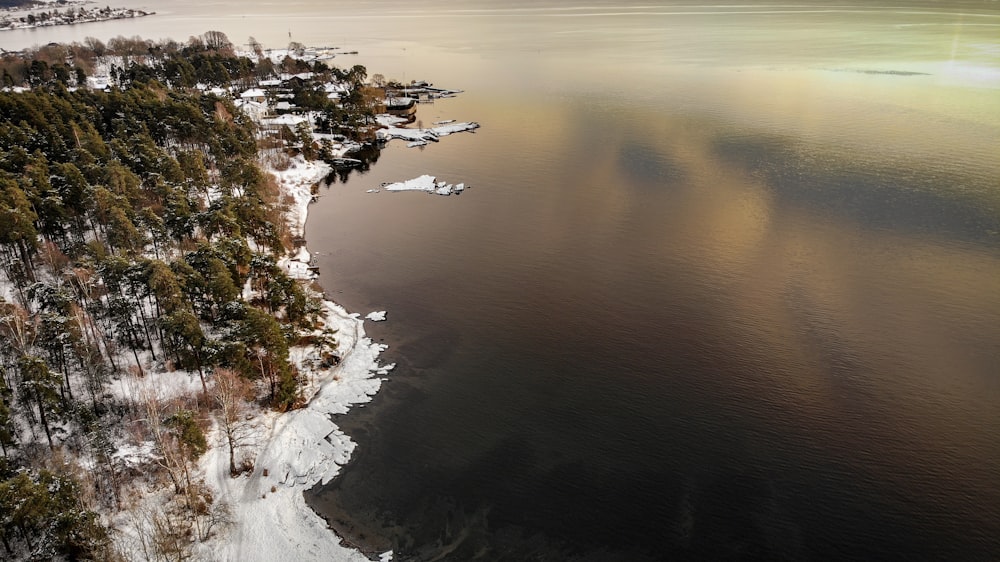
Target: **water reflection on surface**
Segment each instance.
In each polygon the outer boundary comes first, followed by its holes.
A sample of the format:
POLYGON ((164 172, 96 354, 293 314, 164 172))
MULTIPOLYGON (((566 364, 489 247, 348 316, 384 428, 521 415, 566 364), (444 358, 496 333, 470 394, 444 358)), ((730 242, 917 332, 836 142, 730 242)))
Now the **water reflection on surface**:
MULTIPOLYGON (((325 280, 362 304, 392 309, 392 323, 375 328, 405 361, 370 411, 343 419, 363 451, 339 479, 311 500, 344 534, 424 560, 446 551, 457 561, 485 551, 487 559, 588 555, 595 559, 806 558, 988 556, 997 552, 1000 449, 992 438, 1000 423, 995 392, 1000 320, 1000 283, 994 162, 973 156, 991 139, 989 126, 959 134, 961 118, 941 116, 936 140, 903 138, 904 123, 881 113, 882 102, 853 104, 850 115, 803 102, 785 107, 751 97, 717 104, 718 93, 683 111, 584 93, 568 98, 488 99, 470 92, 454 108, 487 124, 478 134, 418 155, 393 151, 361 183, 334 188, 316 215, 345 222, 309 236, 338 250, 338 270, 325 280), (477 186, 457 200, 363 197, 363 188, 410 170, 432 170, 477 186), (340 242, 358 228, 372 250, 359 252, 340 242), (386 228, 351 219, 377 211, 386 228)), ((768 71, 730 80, 760 88, 768 71)))
POLYGON ((392 143, 370 167, 340 177, 311 208, 307 234, 330 295, 354 311, 389 310, 389 322, 367 327, 400 365, 372 404, 337 420, 361 444, 341 477, 308 498, 351 542, 377 550, 393 548, 403 560, 644 559, 1000 559, 1000 396, 1000 77, 997 6, 989 2, 796 3, 791 5, 561 2, 352 2, 218 3, 148 0, 160 15, 131 22, 1 34, 3 47, 124 34, 181 39, 211 29, 281 47, 289 40, 359 49, 362 55, 334 60, 402 80, 423 79, 467 91, 459 98, 419 107, 419 120, 476 120, 483 128, 416 151, 392 143), (364 192, 381 184, 424 174, 474 186, 458 198, 364 192))

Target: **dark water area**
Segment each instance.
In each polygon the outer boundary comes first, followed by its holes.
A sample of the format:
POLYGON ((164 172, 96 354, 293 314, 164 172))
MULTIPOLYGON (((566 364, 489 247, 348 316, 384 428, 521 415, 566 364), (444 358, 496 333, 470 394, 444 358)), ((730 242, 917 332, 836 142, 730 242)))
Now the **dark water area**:
POLYGON ((371 171, 326 188, 310 219, 309 238, 332 296, 358 311, 388 309, 390 321, 367 328, 391 346, 386 359, 400 364, 371 405, 337 420, 360 448, 340 477, 307 498, 339 533, 376 551, 392 549, 404 560, 992 559, 1000 555, 1000 410, 998 400, 1000 345, 1000 216, 994 163, 927 156, 919 142, 896 155, 858 147, 851 135, 870 109, 860 104, 847 129, 828 127, 819 134, 776 132, 768 122, 732 123, 711 108, 698 114, 599 94, 560 99, 520 97, 499 102, 475 91, 421 110, 435 118, 475 116, 485 126, 475 134, 451 138, 421 151, 391 145, 371 171), (471 191, 448 199, 418 194, 367 194, 364 190, 424 173, 473 184, 471 191))
POLYGON ((655 48, 637 39, 655 35, 636 21, 603 29, 630 45, 624 52, 536 61, 483 48, 451 60, 439 81, 468 90, 461 97, 418 108, 424 125, 443 119, 476 119, 484 128, 418 150, 391 143, 371 170, 329 185, 311 211, 307 235, 330 296, 355 311, 389 310, 389 322, 365 325, 372 336, 390 345, 385 359, 399 364, 372 403, 336 420, 360 447, 337 479, 306 497, 343 537, 376 553, 390 549, 402 560, 987 560, 1000 558, 1000 142, 1000 88, 942 78, 942 67, 924 58, 936 33, 911 35, 886 56, 877 18, 900 23, 898 13, 827 22, 815 41, 801 40, 796 25, 815 30, 816 20, 796 15, 761 29, 736 16, 698 23, 719 45, 678 50, 693 66, 651 65, 640 60, 655 48), (474 186, 459 197, 364 192, 425 173, 474 186), (737 60, 759 56, 764 64, 718 64, 728 53, 737 60), (830 60, 832 45, 844 47, 844 61, 830 60), (780 42, 806 52, 789 56, 780 42))
MULTIPOLYGON (((475 119, 483 128, 413 150, 395 140, 361 171, 335 177, 311 208, 306 235, 328 295, 352 311, 388 310, 387 323, 365 323, 368 334, 390 346, 383 359, 397 364, 373 402, 335 420, 360 445, 339 477, 307 494, 307 500, 345 539, 374 553, 393 549, 397 560, 1000 560, 1000 53, 1000 7, 993 1, 845 3, 539 2, 248 2, 244 4, 147 1, 159 15, 131 22, 125 35, 179 38, 218 28, 238 42, 250 34, 266 44, 342 45, 362 55, 334 60, 400 80, 425 79, 465 94, 418 107, 418 123, 475 119), (474 186, 458 197, 365 191, 426 173, 474 186)), ((113 23, 61 30, 70 40, 123 34, 113 23)), ((55 30, 0 35, 0 47, 53 40, 55 30)))
POLYGON ((520 138, 498 162, 470 157, 497 142, 513 143, 524 123, 496 118, 473 136, 449 139, 423 153, 391 146, 371 172, 328 187, 312 215, 311 245, 332 252, 318 259, 333 297, 360 311, 387 308, 390 322, 367 328, 392 346, 386 359, 400 363, 372 405, 337 420, 361 446, 339 478, 307 499, 344 535, 375 550, 394 549, 403 560, 892 559, 993 559, 1000 551, 998 361, 1000 350, 1000 255, 997 210, 988 206, 992 178, 973 168, 932 166, 916 159, 895 165, 838 145, 837 138, 817 145, 681 115, 633 113, 608 101, 571 120, 576 132, 565 140, 594 146, 573 149, 520 138), (475 186, 461 197, 447 199, 415 194, 365 194, 367 188, 427 171, 475 186), (940 188, 968 184, 960 194, 940 188))

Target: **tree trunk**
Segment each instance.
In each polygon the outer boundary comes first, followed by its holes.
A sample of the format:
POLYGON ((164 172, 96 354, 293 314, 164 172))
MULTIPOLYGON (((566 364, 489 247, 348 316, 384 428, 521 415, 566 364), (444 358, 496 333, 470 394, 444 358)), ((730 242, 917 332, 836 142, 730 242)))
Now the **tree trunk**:
POLYGON ((21 534, 25 542, 29 546, 29 551, 34 550, 34 546, 31 540, 31 535, 27 531, 23 523, 18 523, 17 527, 21 534))
POLYGON ((235 462, 235 448, 234 437, 230 423, 227 420, 227 426, 226 430, 229 452, 230 475, 235 476, 237 472, 235 462))
POLYGON ((137 298, 136 301, 141 320, 141 325, 142 331, 146 337, 147 342, 149 345, 149 349, 154 361, 157 360, 154 348, 147 325, 147 319, 145 315, 141 300, 137 298))
MULTIPOLYGON (((103 345, 103 353, 105 353, 112 367, 112 373, 119 373, 119 368, 114 358, 109 340, 107 338, 104 329, 98 327, 98 322, 85 306, 82 310, 86 311, 87 317, 85 321, 86 326, 90 329, 94 339, 96 347, 100 355, 102 351, 102 343, 103 345)), ((103 303, 99 300, 95 302, 99 306, 103 303)))
POLYGON ((68 371, 65 366, 65 360, 63 357, 62 364, 62 370, 64 375, 65 385, 68 396, 70 400, 73 400, 73 396, 72 391, 70 385, 70 381, 68 371))
POLYGON ((52 439, 50 430, 46 419, 45 410, 41 397, 36 395, 40 417, 40 421, 43 427, 49 444, 50 450, 54 450, 54 445, 52 439))
POLYGON ((18 240, 18 246, 21 256, 22 262, 25 268, 25 272, 29 279, 32 283, 36 282, 36 278, 32 261, 26 245, 23 240, 18 240))
POLYGON ((105 454, 104 457, 105 457, 110 475, 111 485, 113 495, 118 511, 122 508, 117 475, 114 467, 113 458, 109 455, 105 454))
POLYGON ((13 552, 8 539, 5 533, 0 532, 0 540, 3 543, 5 550, 9 556, 13 557, 13 552))
POLYGON ((200 355, 200 351, 196 349, 194 351, 196 364, 203 390, 206 395, 208 394, 207 386, 202 366, 200 355))
POLYGON ((134 346, 131 346, 139 373, 140 378, 142 378, 146 375, 141 365, 141 363, 136 350, 134 346))

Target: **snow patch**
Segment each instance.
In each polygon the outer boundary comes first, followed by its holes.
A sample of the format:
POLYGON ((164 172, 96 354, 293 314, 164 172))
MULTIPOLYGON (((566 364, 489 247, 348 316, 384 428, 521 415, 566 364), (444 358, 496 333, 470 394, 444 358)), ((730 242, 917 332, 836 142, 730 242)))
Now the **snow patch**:
POLYGON ((380 114, 375 117, 376 122, 380 125, 384 127, 390 127, 401 124, 407 123, 409 121, 406 118, 395 116, 388 114, 380 114))
POLYGON ((134 467, 142 465, 146 463, 155 456, 154 454, 156 446, 153 441, 147 441, 137 445, 128 443, 119 445, 116 452, 111 457, 121 460, 127 467, 134 467))
POLYGON ((140 377, 133 374, 126 374, 111 382, 105 389, 119 401, 128 402, 143 396, 153 396, 163 401, 182 396, 189 396, 196 395, 204 390, 199 373, 180 370, 164 372, 153 371, 153 362, 148 353, 141 355, 145 376, 140 377))

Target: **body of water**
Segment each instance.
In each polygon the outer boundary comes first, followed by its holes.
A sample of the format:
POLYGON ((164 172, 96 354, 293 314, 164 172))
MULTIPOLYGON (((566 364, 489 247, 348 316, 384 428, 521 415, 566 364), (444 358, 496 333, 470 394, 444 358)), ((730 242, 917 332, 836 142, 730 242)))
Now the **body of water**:
POLYGON ((272 47, 293 41, 360 50, 333 62, 402 80, 423 79, 466 93, 417 109, 422 124, 448 119, 479 121, 483 127, 416 150, 391 142, 368 172, 331 183, 311 210, 307 234, 329 296, 354 311, 389 310, 388 322, 366 326, 399 365, 372 404, 337 419, 360 446, 340 477, 306 498, 348 540, 374 552, 392 548, 402 560, 619 560, 868 559, 987 560, 1000 558, 1000 84, 1000 6, 996 1, 847 3, 570 3, 551 0, 539 3, 353 2, 135 3, 160 14, 143 20, 0 34, 3 48, 121 34, 181 39, 217 28, 239 43, 251 36, 272 47), (459 197, 365 191, 426 173, 474 187, 459 197))

